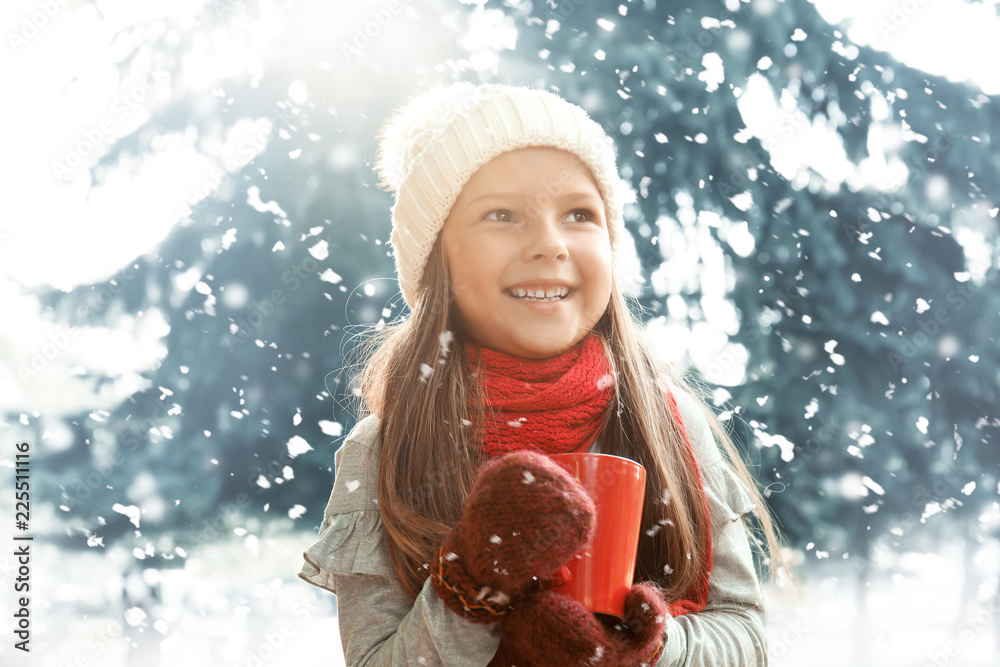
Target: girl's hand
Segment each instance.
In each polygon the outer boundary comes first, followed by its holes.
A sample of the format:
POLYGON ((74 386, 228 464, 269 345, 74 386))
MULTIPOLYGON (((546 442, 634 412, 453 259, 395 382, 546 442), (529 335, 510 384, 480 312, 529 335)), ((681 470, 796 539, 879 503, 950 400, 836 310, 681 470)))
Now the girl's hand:
POLYGON ((545 456, 536 452, 522 451, 503 456, 483 468, 468 498, 461 519, 443 543, 431 567, 432 584, 444 602, 454 611, 474 621, 486 623, 497 621, 507 612, 509 603, 518 600, 529 588, 553 574, 588 543, 594 532, 595 508, 589 495, 569 473, 545 456))
POLYGON ((531 594, 502 621, 503 641, 514 654, 534 665, 540 666, 595 665, 617 666, 652 665, 658 660, 666 642, 664 628, 669 612, 658 588, 648 582, 633 586, 626 597, 624 622, 601 621, 584 606, 568 596, 545 589, 531 594))

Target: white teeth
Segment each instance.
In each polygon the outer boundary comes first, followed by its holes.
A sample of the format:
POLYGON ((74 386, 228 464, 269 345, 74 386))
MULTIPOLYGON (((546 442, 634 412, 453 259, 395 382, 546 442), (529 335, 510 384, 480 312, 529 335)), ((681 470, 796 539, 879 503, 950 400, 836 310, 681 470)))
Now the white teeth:
POLYGON ((512 296, 521 299, 542 302, 546 302, 556 300, 560 300, 568 295, 569 287, 557 287, 546 289, 534 289, 512 288, 507 292, 512 296))

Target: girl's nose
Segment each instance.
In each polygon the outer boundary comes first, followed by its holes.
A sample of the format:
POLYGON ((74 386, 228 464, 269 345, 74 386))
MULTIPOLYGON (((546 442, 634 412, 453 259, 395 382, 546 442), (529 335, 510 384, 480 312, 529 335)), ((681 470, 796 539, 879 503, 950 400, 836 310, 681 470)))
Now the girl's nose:
POLYGON ((565 261, 568 257, 568 248, 563 237, 563 231, 557 220, 550 220, 548 216, 542 215, 531 224, 531 229, 525 255, 532 260, 546 260, 565 261))

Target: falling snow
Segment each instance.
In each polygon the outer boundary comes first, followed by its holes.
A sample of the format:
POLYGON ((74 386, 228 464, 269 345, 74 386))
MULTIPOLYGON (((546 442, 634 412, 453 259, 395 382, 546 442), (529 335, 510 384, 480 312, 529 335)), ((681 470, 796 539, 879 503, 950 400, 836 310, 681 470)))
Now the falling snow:
POLYGON ((425 363, 421 363, 419 367, 421 375, 420 380, 422 382, 426 382, 433 372, 433 368, 429 365, 425 363))
POLYGON ((147 615, 145 611, 137 607, 127 609, 124 613, 124 617, 127 624, 131 626, 136 627, 143 625, 147 615))
POLYGON ((141 512, 139 508, 134 505, 124 506, 119 503, 115 503, 112 507, 113 511, 123 514, 129 518, 130 522, 134 524, 136 528, 140 528, 140 520, 141 512))
POLYGON ((292 459, 313 449, 304 438, 296 435, 289 439, 289 440, 286 444, 288 454, 292 459))

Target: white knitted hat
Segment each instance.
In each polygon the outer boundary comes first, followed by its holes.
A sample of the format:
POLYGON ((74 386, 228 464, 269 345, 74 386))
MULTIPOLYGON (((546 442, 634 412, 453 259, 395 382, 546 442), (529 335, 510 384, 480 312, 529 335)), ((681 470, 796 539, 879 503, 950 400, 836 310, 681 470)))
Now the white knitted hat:
POLYGON ((576 154, 591 170, 603 198, 613 254, 624 231, 622 209, 617 191, 619 182, 613 142, 583 109, 548 91, 508 85, 461 82, 438 88, 414 98, 390 119, 380 133, 381 141, 376 169, 383 185, 395 194, 390 241, 394 251, 397 273, 405 302, 413 307, 428 256, 452 207, 467 181, 479 168, 503 152, 530 146, 551 146, 576 154))

